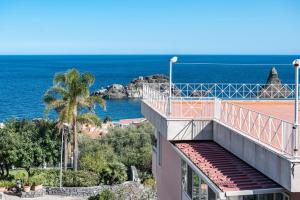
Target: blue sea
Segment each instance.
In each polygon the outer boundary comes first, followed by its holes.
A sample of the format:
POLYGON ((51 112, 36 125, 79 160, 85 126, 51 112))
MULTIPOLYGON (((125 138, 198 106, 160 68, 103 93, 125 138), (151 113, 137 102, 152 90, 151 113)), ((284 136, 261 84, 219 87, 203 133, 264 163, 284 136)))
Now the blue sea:
MULTIPOLYGON (((82 72, 90 72, 95 75, 96 81, 91 90, 95 90, 113 83, 126 84, 134 78, 154 74, 168 74, 170 55, 61 55, 57 56, 53 55, 46 56, 42 55, 35 56, 0 56, 0 122, 10 118, 40 118, 44 116, 44 105, 42 101, 42 97, 45 92, 52 84, 53 75, 58 72, 63 72, 71 68, 76 68, 82 72)), ((265 83, 271 68, 271 63, 281 64, 290 63, 299 56, 288 55, 282 56, 258 56, 196 55, 179 55, 179 62, 196 62, 225 63, 242 64, 240 65, 175 65, 173 71, 173 82, 208 82, 212 83, 216 82, 253 83, 265 83), (248 64, 255 63, 265 63, 265 65, 256 66, 250 65, 242 65, 246 63, 248 64)), ((132 118, 141 117, 139 100, 107 100, 107 110, 105 112, 98 108, 97 112, 101 117, 110 116, 115 120, 126 118, 132 118)), ((294 70, 292 66, 284 66, 280 65, 276 67, 279 73, 281 80, 285 83, 294 83, 294 70)))

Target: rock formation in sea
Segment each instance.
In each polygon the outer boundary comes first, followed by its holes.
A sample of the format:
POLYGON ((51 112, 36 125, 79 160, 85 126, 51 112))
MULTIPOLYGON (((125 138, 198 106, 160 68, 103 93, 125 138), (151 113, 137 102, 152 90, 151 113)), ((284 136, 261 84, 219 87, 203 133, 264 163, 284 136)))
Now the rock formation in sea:
MULTIPOLYGON (((128 85, 114 84, 110 85, 105 88, 102 88, 94 92, 93 95, 96 95, 101 96, 106 99, 120 99, 131 98, 129 99, 137 98, 141 98, 142 96, 143 83, 168 83, 168 77, 164 75, 160 74, 156 74, 156 75, 145 76, 141 76, 137 78, 132 80, 128 85)), ((168 86, 164 89, 164 90, 168 90, 168 86)))
POLYGON ((291 94, 291 92, 287 85, 284 85, 282 84, 277 71, 275 67, 271 67, 273 68, 270 70, 268 78, 266 84, 264 85, 259 93, 259 97, 262 98, 286 98, 290 96, 291 94))
MULTIPOLYGON (((168 94, 169 88, 168 77, 164 75, 160 74, 145 76, 141 76, 129 82, 127 85, 115 84, 110 85, 105 88, 102 88, 94 92, 93 95, 97 95, 101 96, 106 99, 129 99, 142 98, 143 86, 144 83, 162 83, 154 87, 159 87, 159 91, 163 93, 168 94)), ((291 95, 291 91, 287 85, 282 84, 277 71, 275 67, 271 68, 266 84, 262 86, 261 90, 255 95, 261 98, 286 98, 291 95)), ((189 96, 194 97, 208 97, 211 91, 209 90, 196 90, 190 91, 189 96)), ((175 87, 176 88, 172 88, 172 96, 182 96, 183 94, 179 88, 175 87)))

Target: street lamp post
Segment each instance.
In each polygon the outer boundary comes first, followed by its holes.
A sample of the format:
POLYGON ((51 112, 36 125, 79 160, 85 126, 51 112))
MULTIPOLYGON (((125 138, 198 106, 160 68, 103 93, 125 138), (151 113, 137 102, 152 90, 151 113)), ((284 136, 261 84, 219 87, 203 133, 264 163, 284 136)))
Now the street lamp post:
POLYGON ((179 57, 174 56, 176 57, 172 57, 170 60, 169 75, 169 94, 168 105, 169 103, 168 110, 168 114, 170 117, 172 110, 171 111, 171 106, 172 90, 172 65, 177 62, 178 58, 179 57))
POLYGON ((293 65, 295 70, 295 97, 294 114, 294 125, 293 130, 294 128, 294 134, 293 138, 294 142, 294 148, 295 154, 297 150, 298 152, 298 125, 299 127, 298 120, 299 120, 298 113, 299 94, 299 75, 300 59, 297 59, 293 61, 293 65))
POLYGON ((64 138, 65 134, 65 127, 68 128, 69 126, 69 124, 67 123, 63 123, 62 126, 62 131, 61 136, 62 134, 61 141, 61 147, 60 151, 61 149, 60 156, 60 177, 59 175, 60 183, 60 188, 62 188, 62 177, 63 175, 62 170, 63 166, 62 168, 63 158, 63 146, 64 140, 67 138, 64 138))
POLYGON ((61 135, 61 150, 60 154, 61 152, 60 159, 60 188, 62 188, 62 169, 63 155, 63 150, 64 136, 64 127, 63 127, 61 135))

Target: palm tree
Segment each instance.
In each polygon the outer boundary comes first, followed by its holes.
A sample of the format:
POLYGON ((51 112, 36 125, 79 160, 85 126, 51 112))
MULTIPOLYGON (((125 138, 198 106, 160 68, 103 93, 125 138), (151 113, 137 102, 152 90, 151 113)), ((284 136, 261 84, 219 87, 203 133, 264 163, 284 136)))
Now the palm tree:
POLYGON ((50 110, 54 110, 58 115, 58 120, 60 124, 66 123, 71 125, 73 137, 73 166, 74 170, 77 170, 78 164, 78 124, 84 124, 101 125, 101 121, 95 113, 96 103, 105 110, 105 101, 99 96, 91 96, 89 89, 94 83, 94 76, 90 73, 86 73, 80 74, 80 72, 75 69, 71 69, 64 73, 59 73, 55 75, 54 80, 53 86, 45 93, 44 97, 44 101, 46 105, 45 111, 47 116, 50 110))

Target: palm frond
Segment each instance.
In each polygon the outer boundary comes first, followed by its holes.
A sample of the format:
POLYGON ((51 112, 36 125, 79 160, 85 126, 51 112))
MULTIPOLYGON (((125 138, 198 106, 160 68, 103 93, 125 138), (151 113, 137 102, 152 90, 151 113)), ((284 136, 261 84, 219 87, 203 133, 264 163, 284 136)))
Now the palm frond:
POLYGON ((89 124, 96 125, 101 127, 102 122, 101 121, 99 117, 94 113, 89 112, 87 113, 81 114, 77 116, 77 122, 81 124, 89 124))
POLYGON ((82 77, 82 81, 90 86, 93 85, 95 80, 94 75, 88 72, 87 72, 83 74, 82 77))
POLYGON ((54 85, 56 85, 60 83, 64 83, 65 81, 65 74, 61 73, 56 73, 58 74, 55 74, 53 82, 54 85))

